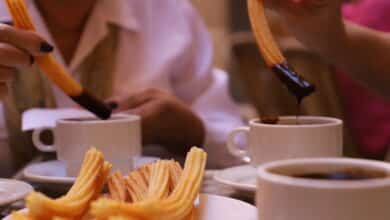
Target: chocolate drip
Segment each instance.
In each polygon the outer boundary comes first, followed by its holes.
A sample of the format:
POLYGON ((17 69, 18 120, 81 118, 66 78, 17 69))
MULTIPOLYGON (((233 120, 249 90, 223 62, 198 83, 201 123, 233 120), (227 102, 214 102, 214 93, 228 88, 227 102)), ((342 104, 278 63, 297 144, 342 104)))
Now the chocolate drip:
POLYGON ((112 111, 112 109, 104 103, 99 100, 91 94, 84 90, 79 96, 71 96, 72 99, 80 105, 96 115, 98 117, 101 119, 105 120, 110 118, 112 111))
POLYGON ((280 81, 286 86, 290 93, 296 97, 299 104, 302 100, 302 99, 312 94, 316 90, 314 85, 304 79, 295 72, 293 70, 291 67, 289 67, 287 63, 282 63, 284 64, 279 64, 272 67, 273 72, 275 72, 280 81))

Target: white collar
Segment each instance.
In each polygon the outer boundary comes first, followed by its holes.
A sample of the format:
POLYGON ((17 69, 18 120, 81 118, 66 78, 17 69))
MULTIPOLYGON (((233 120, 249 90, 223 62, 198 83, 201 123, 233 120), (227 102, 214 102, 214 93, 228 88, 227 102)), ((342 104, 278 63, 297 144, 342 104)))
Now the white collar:
POLYGON ((86 31, 83 35, 79 43, 79 47, 78 47, 72 60, 69 67, 71 71, 75 71, 76 69, 89 54, 96 46, 109 32, 109 28, 107 24, 111 23, 117 25, 121 28, 126 29, 133 32, 139 32, 139 22, 138 18, 135 13, 131 0, 98 0, 97 4, 89 20, 90 23, 86 23, 86 31))

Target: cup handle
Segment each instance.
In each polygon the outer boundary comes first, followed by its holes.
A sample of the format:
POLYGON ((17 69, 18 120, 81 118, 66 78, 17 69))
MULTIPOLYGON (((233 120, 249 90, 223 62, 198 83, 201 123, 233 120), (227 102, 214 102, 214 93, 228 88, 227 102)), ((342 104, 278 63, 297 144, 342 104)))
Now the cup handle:
MULTIPOLYGON (((241 149, 235 144, 235 140, 234 142, 236 136, 241 133, 245 134, 246 139, 248 140, 250 129, 249 127, 241 127, 234 130, 230 133, 229 134, 227 140, 227 148, 231 154, 239 158, 244 161, 244 162, 249 163, 251 162, 251 158, 249 154, 248 149, 241 149)), ((247 146, 244 148, 248 148, 248 146, 247 146)))
POLYGON ((47 145, 41 142, 41 141, 40 137, 42 132, 46 130, 53 130, 53 127, 43 127, 36 129, 33 131, 32 138, 33 143, 35 147, 39 150, 43 152, 55 152, 56 150, 54 146, 55 145, 47 145))

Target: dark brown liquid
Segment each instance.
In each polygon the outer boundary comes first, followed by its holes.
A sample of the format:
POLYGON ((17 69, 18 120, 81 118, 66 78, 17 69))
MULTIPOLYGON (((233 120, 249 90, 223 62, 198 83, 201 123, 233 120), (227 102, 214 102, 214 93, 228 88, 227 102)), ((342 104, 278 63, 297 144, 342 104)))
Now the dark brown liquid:
POLYGON ((300 178, 310 179, 321 180, 366 180, 373 179, 384 178, 388 176, 386 173, 382 172, 361 171, 359 171, 361 170, 353 170, 349 171, 334 172, 326 173, 309 173, 297 175, 292 175, 293 177, 300 178))
POLYGON ((263 117, 258 121, 255 122, 258 123, 275 125, 291 125, 296 126, 297 124, 300 125, 318 125, 330 123, 328 121, 324 121, 313 119, 312 120, 299 117, 300 116, 296 116, 296 118, 291 120, 285 121, 287 120, 280 120, 279 118, 275 117, 263 117))
POLYGON ((278 124, 279 120, 279 117, 277 116, 264 116, 260 118, 261 122, 261 123, 266 124, 278 124))
POLYGON ((301 102, 297 101, 297 104, 296 109, 297 107, 296 112, 296 123, 297 125, 300 124, 299 120, 299 116, 301 113, 301 102))
POLYGON ((100 121, 99 119, 91 118, 76 118, 72 119, 65 119, 65 121, 81 122, 89 122, 100 121))
MULTIPOLYGON (((101 119, 97 118, 91 118, 85 117, 87 118, 74 118, 64 119, 64 121, 81 122, 93 122, 102 121, 101 119)), ((120 117, 111 117, 111 118, 104 121, 111 121, 123 119, 120 117)))
MULTIPOLYGON (((302 102, 304 98, 310 95, 316 91, 315 86, 306 80, 301 76, 294 71, 293 68, 286 63, 281 64, 273 65, 272 69, 281 82, 286 86, 290 94, 291 94, 295 97, 297 101, 296 121, 295 125, 300 124, 298 118, 301 113, 300 111, 301 107, 300 107, 302 102)), ((269 124, 276 124, 280 120, 275 120, 279 117, 271 117, 267 116, 261 118, 262 123, 269 124)))

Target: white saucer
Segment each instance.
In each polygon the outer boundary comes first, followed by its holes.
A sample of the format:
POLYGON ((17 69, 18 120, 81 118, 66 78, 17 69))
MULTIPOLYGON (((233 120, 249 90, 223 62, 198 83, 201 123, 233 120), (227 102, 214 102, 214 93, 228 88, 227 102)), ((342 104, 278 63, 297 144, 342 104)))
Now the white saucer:
MULTIPOLYGON (((215 220, 219 219, 228 220, 238 220, 236 219, 245 220, 257 220, 257 211, 256 207, 244 202, 226 197, 219 196, 206 194, 201 194, 200 199, 200 204, 196 208, 195 219, 202 220, 215 220)), ((3 218, 3 220, 11 220, 10 216, 3 218)), ((20 212, 27 212, 27 210, 25 209, 20 212)))
MULTIPOLYGON (((24 169, 23 174, 26 180, 38 183, 42 183, 61 184, 66 185, 73 184, 75 180, 75 177, 70 177, 66 175, 66 168, 65 163, 61 161, 56 160, 54 161, 50 161, 33 164, 29 166, 24 169)), ((152 157, 147 157, 143 156, 136 159, 135 163, 135 167, 138 167, 144 164, 150 163, 160 158, 152 157)))
POLYGON ((25 199, 23 198, 34 189, 32 186, 24 182, 10 179, 0 179, 0 207, 3 207, 19 200, 25 199))
POLYGON ((254 167, 250 165, 246 165, 242 166, 238 166, 218 171, 214 174, 214 178, 217 182, 227 186, 231 187, 236 190, 243 191, 252 192, 256 192, 256 183, 257 169, 254 167))

